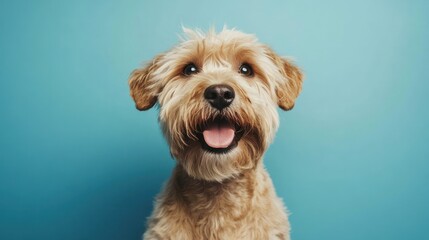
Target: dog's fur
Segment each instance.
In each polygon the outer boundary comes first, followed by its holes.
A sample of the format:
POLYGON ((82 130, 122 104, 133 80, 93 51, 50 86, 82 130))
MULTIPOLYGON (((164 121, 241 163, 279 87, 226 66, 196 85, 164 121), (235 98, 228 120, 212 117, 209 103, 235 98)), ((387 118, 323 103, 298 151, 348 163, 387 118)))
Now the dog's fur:
POLYGON ((235 30, 224 29, 218 33, 212 30, 205 34, 200 31, 185 30, 185 36, 179 44, 171 50, 154 58, 148 65, 132 72, 129 81, 132 96, 138 110, 146 110, 158 103, 160 108, 159 119, 164 134, 169 144, 171 153, 178 163, 171 178, 162 192, 157 198, 154 211, 149 220, 144 239, 289 239, 290 228, 285 208, 281 200, 277 197, 270 178, 262 162, 263 155, 273 138, 279 124, 277 105, 284 110, 291 110, 302 86, 302 73, 291 61, 278 56, 268 47, 258 42, 255 37, 235 30), (240 127, 242 136, 235 147, 224 153, 215 153, 203 149, 199 135, 202 125, 220 115, 240 127), (232 104, 221 111, 214 108, 205 100, 203 94, 206 88, 214 84, 227 84, 235 90, 235 98, 232 104), (197 74, 187 75, 183 74, 184 67, 192 61, 200 70, 197 74), (245 76, 238 71, 242 63, 248 63, 254 70, 253 76, 245 76))

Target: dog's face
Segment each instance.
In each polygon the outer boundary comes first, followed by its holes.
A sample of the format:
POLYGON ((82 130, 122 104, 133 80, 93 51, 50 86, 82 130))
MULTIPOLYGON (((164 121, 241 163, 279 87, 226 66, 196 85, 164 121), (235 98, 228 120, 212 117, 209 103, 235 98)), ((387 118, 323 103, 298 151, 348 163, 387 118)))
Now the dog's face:
POLYGON ((212 181, 220 181, 235 176, 248 169, 254 168, 261 159, 263 154, 272 140, 278 126, 277 105, 286 110, 291 109, 301 89, 302 75, 299 69, 289 61, 280 57, 265 45, 258 43, 255 37, 233 30, 224 30, 218 33, 212 31, 206 34, 185 29, 187 38, 169 52, 159 55, 146 67, 134 70, 129 80, 131 94, 139 110, 146 110, 158 102, 160 107, 159 120, 173 156, 191 177, 212 181))

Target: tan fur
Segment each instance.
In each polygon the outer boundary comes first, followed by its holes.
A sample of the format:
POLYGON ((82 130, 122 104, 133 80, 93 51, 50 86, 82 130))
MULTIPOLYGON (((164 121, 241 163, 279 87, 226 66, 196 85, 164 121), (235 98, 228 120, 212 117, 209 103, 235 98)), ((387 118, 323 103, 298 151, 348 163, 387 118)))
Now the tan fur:
POLYGON ((262 157, 274 137, 279 121, 276 106, 288 111, 292 108, 302 86, 302 73, 293 63, 277 55, 267 46, 257 42, 255 37, 238 31, 225 29, 218 33, 211 31, 206 34, 185 29, 186 36, 181 43, 171 50, 157 57, 144 68, 135 70, 131 75, 129 81, 132 96, 139 110, 150 109, 157 101, 160 107, 159 120, 164 134, 170 146, 171 153, 178 163, 171 178, 157 199, 154 211, 149 220, 147 231, 144 235, 144 239, 289 239, 289 224, 283 203, 276 195, 268 174, 263 166, 262 157), (208 152, 202 148, 197 136, 201 123, 221 115, 242 127, 243 135, 237 146, 226 153, 221 154, 208 152), (210 106, 203 96, 204 90, 212 84, 227 84, 235 90, 235 99, 229 107, 219 111, 210 106), (254 76, 245 76, 239 73, 239 66, 244 63, 250 64, 255 72, 254 76), (182 73, 184 67, 192 62, 199 68, 199 73, 189 76, 182 73))

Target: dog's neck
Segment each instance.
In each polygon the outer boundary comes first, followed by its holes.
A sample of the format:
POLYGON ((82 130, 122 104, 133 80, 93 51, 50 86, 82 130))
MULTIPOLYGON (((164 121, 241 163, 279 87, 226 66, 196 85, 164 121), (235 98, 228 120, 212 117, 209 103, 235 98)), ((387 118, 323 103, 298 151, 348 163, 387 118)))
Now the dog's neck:
POLYGON ((206 216, 220 217, 230 217, 234 219, 239 219, 245 216, 252 206, 252 200, 255 198, 261 198, 264 193, 271 183, 263 166, 259 166, 254 169, 249 170, 233 178, 227 179, 221 182, 214 182, 196 179, 188 175, 182 167, 178 165, 175 170, 172 180, 170 183, 176 199, 187 209, 189 209, 188 214, 192 215, 194 220, 208 217, 206 216))

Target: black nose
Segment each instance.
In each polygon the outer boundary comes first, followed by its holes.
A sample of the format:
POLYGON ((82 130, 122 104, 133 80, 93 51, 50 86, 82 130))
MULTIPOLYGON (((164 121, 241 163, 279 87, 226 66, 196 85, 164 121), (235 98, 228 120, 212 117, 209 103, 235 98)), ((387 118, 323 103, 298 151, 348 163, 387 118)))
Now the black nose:
POLYGON ((235 94, 234 90, 229 86, 227 85, 211 85, 205 90, 204 95, 205 99, 215 108, 219 109, 220 110, 229 106, 232 102, 234 100, 235 94))

